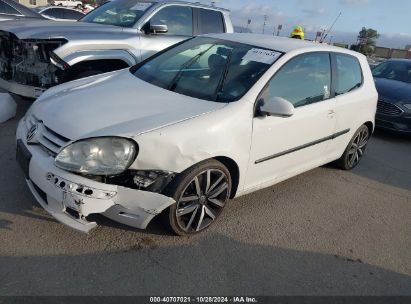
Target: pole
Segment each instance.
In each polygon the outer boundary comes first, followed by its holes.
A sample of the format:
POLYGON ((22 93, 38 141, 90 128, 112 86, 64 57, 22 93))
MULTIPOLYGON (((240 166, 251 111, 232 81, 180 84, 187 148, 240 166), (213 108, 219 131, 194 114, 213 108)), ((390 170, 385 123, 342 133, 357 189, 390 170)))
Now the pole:
POLYGON ((341 12, 340 12, 337 17, 333 23, 330 28, 324 36, 320 41, 321 42, 325 41, 325 40, 330 32, 331 32, 332 29, 342 14, 341 12))
POLYGON ((265 30, 266 24, 268 17, 267 15, 264 15, 264 18, 263 31, 262 33, 265 34, 265 30))

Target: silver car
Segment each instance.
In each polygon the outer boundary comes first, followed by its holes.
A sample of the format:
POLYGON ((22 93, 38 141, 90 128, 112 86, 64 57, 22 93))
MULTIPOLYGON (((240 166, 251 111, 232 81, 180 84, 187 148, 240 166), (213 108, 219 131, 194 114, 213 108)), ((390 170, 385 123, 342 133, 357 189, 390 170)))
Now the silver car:
POLYGON ((51 6, 47 7, 38 7, 34 9, 40 14, 47 19, 51 20, 60 21, 77 21, 85 16, 85 13, 81 12, 81 11, 69 8, 57 6, 51 6))
POLYGON ((31 98, 36 98, 49 88, 68 81, 132 66, 158 52, 198 34, 233 32, 233 27, 227 10, 195 3, 176 1, 160 1, 119 0, 106 3, 91 12, 78 22, 58 22, 50 21, 32 22, 28 21, 16 22, 3 22, 0 27, 0 87, 12 93, 31 98))

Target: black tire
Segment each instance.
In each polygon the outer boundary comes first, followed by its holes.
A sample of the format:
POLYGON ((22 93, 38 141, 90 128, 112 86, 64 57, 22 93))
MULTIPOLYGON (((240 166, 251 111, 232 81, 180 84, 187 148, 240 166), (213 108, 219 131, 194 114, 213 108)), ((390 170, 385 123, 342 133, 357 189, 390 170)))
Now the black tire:
POLYGON ((356 167, 360 162, 364 154, 370 137, 370 133, 368 128, 366 125, 362 125, 356 132, 347 147, 340 159, 338 159, 335 163, 338 167, 344 170, 350 170, 356 167))
POLYGON ((206 230, 218 217, 221 213, 230 197, 232 182, 230 172, 223 164, 216 160, 207 160, 192 167, 179 175, 169 186, 166 191, 167 195, 175 199, 176 203, 169 208, 164 215, 164 219, 168 227, 176 234, 182 236, 192 235, 206 230))

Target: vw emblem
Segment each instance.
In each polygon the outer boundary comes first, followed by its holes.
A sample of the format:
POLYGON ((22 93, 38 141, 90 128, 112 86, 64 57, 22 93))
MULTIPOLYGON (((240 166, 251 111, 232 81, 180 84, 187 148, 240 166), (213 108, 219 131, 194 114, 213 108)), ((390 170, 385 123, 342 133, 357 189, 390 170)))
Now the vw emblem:
POLYGON ((29 130, 26 137, 27 142, 30 142, 34 138, 38 131, 38 124, 34 124, 29 130))

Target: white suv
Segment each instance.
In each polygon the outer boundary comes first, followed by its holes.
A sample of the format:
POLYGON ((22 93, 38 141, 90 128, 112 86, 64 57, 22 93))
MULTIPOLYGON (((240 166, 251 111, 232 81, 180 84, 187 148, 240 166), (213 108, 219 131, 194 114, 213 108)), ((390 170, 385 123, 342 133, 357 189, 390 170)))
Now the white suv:
POLYGON ((58 220, 75 229, 86 232, 97 225, 86 218, 91 214, 99 213, 121 223, 144 229, 155 216, 163 212, 170 227, 179 235, 193 234, 209 227, 220 214, 228 200, 272 185, 303 172, 333 161, 344 169, 351 169, 360 162, 373 129, 377 100, 377 95, 370 69, 363 55, 340 48, 320 45, 293 39, 243 34, 217 34, 196 37, 158 54, 133 68, 78 80, 52 88, 44 93, 33 105, 20 123, 17 132, 17 157, 24 171, 30 189, 40 204, 58 220))

